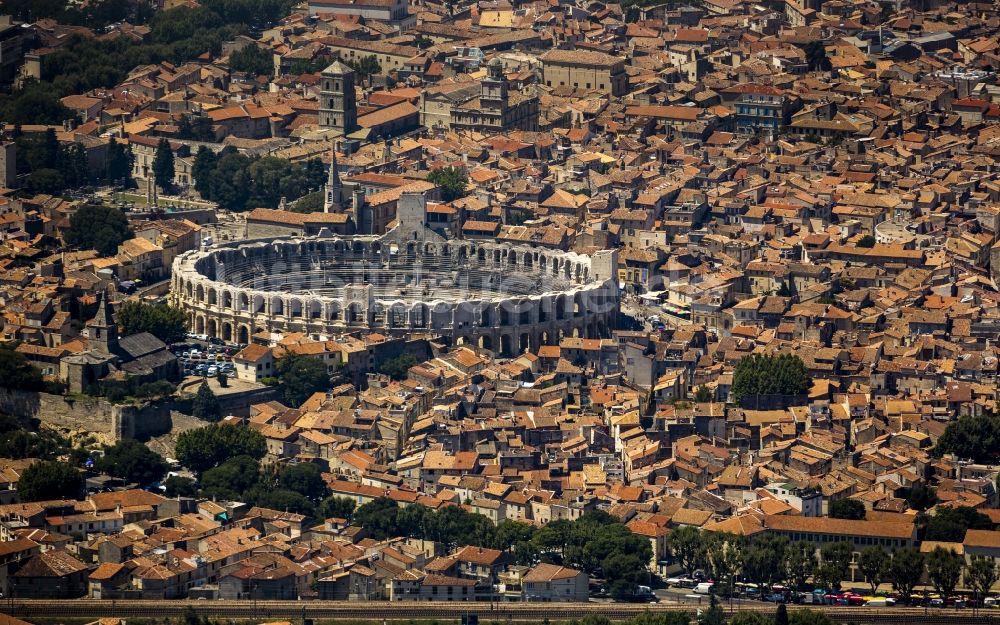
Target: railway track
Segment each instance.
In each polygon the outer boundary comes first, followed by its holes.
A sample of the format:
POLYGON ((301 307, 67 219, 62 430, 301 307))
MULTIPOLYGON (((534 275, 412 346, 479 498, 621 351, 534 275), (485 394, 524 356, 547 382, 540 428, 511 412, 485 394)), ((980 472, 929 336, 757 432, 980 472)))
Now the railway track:
MULTIPOLYGON (((476 614, 485 625, 492 623, 562 621, 600 614, 614 620, 623 620, 645 612, 686 611, 694 616, 697 606, 661 604, 563 603, 511 603, 493 604, 482 602, 391 602, 301 601, 214 601, 108 600, 78 599, 74 600, 14 599, 5 602, 5 612, 26 620, 38 619, 119 617, 124 618, 180 617, 189 609, 201 615, 217 618, 248 619, 259 621, 277 619, 290 620, 318 619, 374 621, 425 620, 455 621, 466 615, 476 614)), ((816 606, 811 609, 824 612, 838 623, 885 625, 947 625, 954 624, 977 625, 1000 625, 1000 619, 987 611, 929 609, 917 608, 879 608, 816 606)), ((765 603, 751 606, 745 605, 739 609, 773 613, 774 607, 765 603)), ((801 608, 792 605, 790 611, 801 608)))

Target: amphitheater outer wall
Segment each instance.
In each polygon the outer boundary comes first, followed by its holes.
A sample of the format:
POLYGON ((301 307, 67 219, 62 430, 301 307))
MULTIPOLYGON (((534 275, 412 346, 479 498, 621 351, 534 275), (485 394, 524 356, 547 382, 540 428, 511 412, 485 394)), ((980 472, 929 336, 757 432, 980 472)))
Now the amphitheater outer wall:
POLYGON ((241 241, 180 255, 174 262, 170 301, 187 312, 192 332, 244 344, 258 330, 297 332, 323 336, 368 329, 395 336, 423 333, 444 337, 454 344, 474 344, 506 357, 572 336, 594 338, 610 336, 618 316, 617 252, 609 249, 590 256, 550 249, 463 240, 437 242, 415 241, 396 244, 372 237, 325 237, 317 238, 282 238, 241 241), (276 266, 307 266, 311 259, 324 254, 362 256, 367 261, 337 289, 336 296, 310 293, 310 288, 324 290, 319 281, 325 270, 320 266, 299 276, 293 290, 250 288, 215 279, 228 263, 260 264, 259 276, 276 266), (538 292, 519 294, 490 293, 473 287, 465 291, 455 277, 468 267, 503 276, 528 276, 541 286, 538 292), (410 273, 425 281, 449 282, 446 287, 413 285, 410 294, 394 296, 392 289, 365 284, 373 268, 390 267, 398 274, 410 273), (423 267, 433 260, 438 269, 431 275, 423 267), (547 282, 561 287, 556 290, 544 290, 547 282), (421 295, 420 288, 427 288, 426 300, 421 295))

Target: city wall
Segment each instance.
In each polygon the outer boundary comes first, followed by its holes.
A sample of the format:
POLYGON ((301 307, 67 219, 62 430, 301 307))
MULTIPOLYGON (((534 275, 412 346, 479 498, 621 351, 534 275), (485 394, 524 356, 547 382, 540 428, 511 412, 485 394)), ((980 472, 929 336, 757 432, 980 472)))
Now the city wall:
POLYGON ((0 412, 16 417, 26 423, 34 421, 49 428, 58 430, 91 432, 109 440, 116 441, 125 438, 146 438, 166 433, 171 429, 170 401, 131 405, 113 404, 101 398, 78 399, 45 393, 39 393, 5 389, 0 389, 0 412))

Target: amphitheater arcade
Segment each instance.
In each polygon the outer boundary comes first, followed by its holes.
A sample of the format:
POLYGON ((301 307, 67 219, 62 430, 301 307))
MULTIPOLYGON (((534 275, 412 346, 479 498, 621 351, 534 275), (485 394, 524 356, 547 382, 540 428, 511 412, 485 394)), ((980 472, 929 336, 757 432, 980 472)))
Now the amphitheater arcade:
POLYGON ((590 256, 547 249, 468 240, 396 241, 384 238, 323 236, 311 238, 279 238, 234 242, 179 255, 174 264, 171 300, 187 312, 193 332, 245 344, 256 331, 301 332, 318 337, 368 329, 395 336, 420 333, 443 337, 455 344, 474 344, 507 357, 548 344, 556 344, 563 336, 606 337, 614 327, 618 311, 615 251, 602 251, 590 256))

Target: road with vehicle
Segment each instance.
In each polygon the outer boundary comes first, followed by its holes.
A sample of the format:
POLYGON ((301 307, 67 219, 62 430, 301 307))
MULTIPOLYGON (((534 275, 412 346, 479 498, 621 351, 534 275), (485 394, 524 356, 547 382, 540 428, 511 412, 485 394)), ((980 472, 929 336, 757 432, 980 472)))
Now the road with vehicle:
MULTIPOLYGON (((599 614, 614 620, 622 620, 647 612, 686 610, 694 617, 699 606, 670 603, 641 603, 422 602, 274 601, 148 600, 46 599, 6 599, 6 613, 28 621, 39 620, 160 617, 181 617, 189 610, 207 617, 260 620, 319 619, 377 621, 460 619, 464 615, 474 614, 489 621, 534 622, 580 619, 588 615, 599 614)), ((807 606, 812 609, 824 612, 836 622, 879 625, 992 625, 1000 620, 994 617, 991 610, 911 608, 907 607, 879 608, 836 606, 807 606)), ((761 602, 747 602, 740 606, 734 605, 732 611, 749 610, 772 614, 776 606, 761 602)), ((724 611, 730 612, 729 602, 719 602, 724 611)), ((791 605, 789 611, 799 610, 801 606, 791 605)), ((700 607, 709 605, 706 600, 700 607)))

